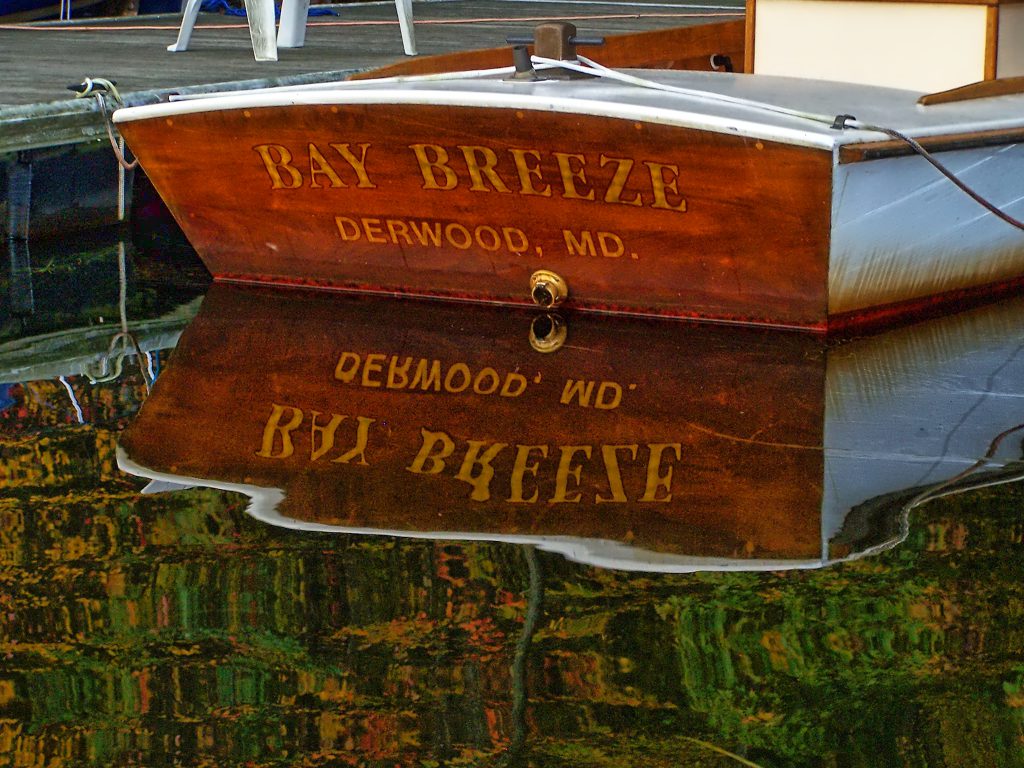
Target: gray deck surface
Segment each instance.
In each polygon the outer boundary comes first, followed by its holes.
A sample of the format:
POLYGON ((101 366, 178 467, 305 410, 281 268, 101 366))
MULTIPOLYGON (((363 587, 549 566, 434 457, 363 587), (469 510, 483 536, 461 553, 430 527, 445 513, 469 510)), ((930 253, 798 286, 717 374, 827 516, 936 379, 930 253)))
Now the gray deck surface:
MULTIPOLYGON (((180 16, 170 15, 0 27, 0 114, 4 107, 66 100, 72 95, 65 87, 88 76, 114 79, 122 93, 179 88, 221 82, 290 78, 308 73, 371 69, 396 62, 404 58, 394 2, 376 2, 332 6, 338 16, 310 17, 304 49, 280 49, 278 62, 254 62, 245 18, 202 14, 187 52, 169 53, 165 47, 175 40, 180 16)), ((717 20, 710 15, 724 4, 701 6, 679 2, 632 3, 525 0, 425 0, 414 2, 415 29, 420 56, 502 46, 508 34, 526 34, 541 20, 571 20, 583 35, 609 35, 717 20)), ((737 11, 743 7, 739 0, 724 0, 737 11)))

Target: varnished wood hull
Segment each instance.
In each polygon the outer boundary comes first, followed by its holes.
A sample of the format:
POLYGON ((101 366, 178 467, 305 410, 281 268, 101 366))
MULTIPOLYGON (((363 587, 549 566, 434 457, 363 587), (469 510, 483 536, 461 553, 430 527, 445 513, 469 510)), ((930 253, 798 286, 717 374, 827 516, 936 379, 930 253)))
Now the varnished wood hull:
POLYGON ((626 568, 667 559, 683 567, 738 558, 753 567, 765 560, 777 565, 817 563, 821 558, 823 354, 813 336, 606 318, 572 318, 567 343, 554 354, 538 354, 527 341, 533 317, 528 311, 214 286, 121 446, 135 471, 178 482, 232 486, 253 496, 253 514, 279 524, 445 537, 534 541, 578 552, 617 550, 626 568))
MULTIPOLYGON (((542 355, 528 343, 531 312, 215 285, 122 443, 122 467, 152 479, 238 490, 252 497, 251 513, 271 523, 302 529, 534 543, 587 562, 651 570, 811 567, 898 540, 902 503, 957 477, 1015 423, 1024 363, 1013 355, 1024 320, 1021 308, 963 316, 832 349, 812 335, 622 318, 572 317, 561 349, 542 355)), ((1019 458, 1018 441, 1004 439, 992 459, 1019 458)))
POLYGON ((1019 285, 1024 274, 1024 233, 991 215, 918 156, 907 156, 867 130, 848 132, 735 99, 731 92, 788 96, 823 109, 868 100, 882 113, 923 120, 927 143, 961 178, 1010 215, 1024 215, 1024 151, 1019 124, 1003 121, 1005 110, 984 103, 961 118, 948 138, 913 109, 913 93, 858 87, 827 103, 837 84, 703 73, 662 73, 659 83, 697 96, 598 82, 511 83, 494 78, 435 85, 432 81, 260 94, 124 110, 115 115, 123 135, 216 278, 509 304, 530 303, 530 277, 537 269, 557 273, 568 283, 568 306, 589 310, 828 330, 1019 285), (1004 126, 971 134, 962 127, 1004 126), (963 137, 984 136, 980 145, 963 137))
POLYGON ((580 308, 799 326, 819 325, 825 322, 831 157, 824 151, 628 119, 524 110, 418 105, 306 105, 288 108, 216 111, 121 125, 128 142, 215 277, 234 280, 308 285, 511 303, 530 303, 530 275, 541 267, 560 273, 568 281, 571 304, 580 308))

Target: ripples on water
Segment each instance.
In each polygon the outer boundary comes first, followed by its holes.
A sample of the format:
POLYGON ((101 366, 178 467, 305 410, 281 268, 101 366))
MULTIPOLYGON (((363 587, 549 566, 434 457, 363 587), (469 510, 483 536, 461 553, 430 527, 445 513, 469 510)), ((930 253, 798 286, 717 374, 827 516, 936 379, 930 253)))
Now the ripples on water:
POLYGON ((828 348, 804 337, 570 318, 567 348, 545 358, 527 348, 528 314, 319 297, 298 303, 268 292, 208 291, 201 270, 176 241, 140 236, 124 247, 131 337, 120 337, 117 237, 32 248, 32 274, 8 275, 3 310, 0 403, 0 765, 723 766, 1024 766, 1024 700, 1021 449, 1024 414, 1024 303, 1019 301, 828 348), (497 372, 497 395, 387 385, 389 353, 421 360, 497 372), (574 371, 624 387, 615 408, 562 404, 564 377, 574 371), (525 394, 501 400, 501 389, 515 372, 529 376, 525 394), (358 444, 358 414, 367 417, 365 455, 335 462, 358 444), (621 502, 602 445, 617 448, 621 502), (346 381, 345 351, 371 362, 346 381), (516 445, 542 445, 520 457, 516 503, 516 445), (174 340, 198 310, 174 358, 174 340))

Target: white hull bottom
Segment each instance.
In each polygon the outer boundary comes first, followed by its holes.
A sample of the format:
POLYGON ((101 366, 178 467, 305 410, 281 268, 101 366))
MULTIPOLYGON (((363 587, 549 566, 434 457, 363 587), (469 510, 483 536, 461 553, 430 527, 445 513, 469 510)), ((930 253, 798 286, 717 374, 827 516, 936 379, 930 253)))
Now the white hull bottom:
MULTIPOLYGON (((1013 280, 1024 275, 1024 233, 990 213, 937 171, 923 158, 916 155, 837 165, 834 176, 829 275, 829 315, 837 315, 1013 280)), ((936 158, 972 189, 1003 211, 1019 219, 1024 218, 1024 144, 938 153, 936 158)))

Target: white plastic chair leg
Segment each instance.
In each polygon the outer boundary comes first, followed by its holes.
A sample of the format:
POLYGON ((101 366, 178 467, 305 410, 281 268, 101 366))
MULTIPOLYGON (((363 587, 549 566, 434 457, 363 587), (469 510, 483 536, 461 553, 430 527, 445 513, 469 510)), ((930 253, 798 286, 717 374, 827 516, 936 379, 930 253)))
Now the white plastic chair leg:
POLYGON ((274 6, 274 0, 244 0, 255 59, 259 61, 277 61, 277 45, 274 6))
POLYGON ((309 0, 283 0, 280 21, 277 34, 277 48, 299 48, 304 46, 308 16, 309 0))
POLYGON ((395 0, 398 15, 405 54, 411 56, 417 55, 413 22, 412 0, 395 0))
POLYGON ((167 51, 176 52, 186 51, 188 47, 194 26, 196 22, 202 0, 188 0, 185 8, 183 12, 183 16, 177 39, 175 43, 167 47, 167 51))

